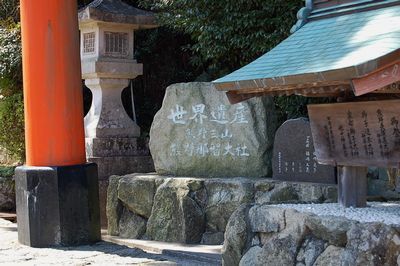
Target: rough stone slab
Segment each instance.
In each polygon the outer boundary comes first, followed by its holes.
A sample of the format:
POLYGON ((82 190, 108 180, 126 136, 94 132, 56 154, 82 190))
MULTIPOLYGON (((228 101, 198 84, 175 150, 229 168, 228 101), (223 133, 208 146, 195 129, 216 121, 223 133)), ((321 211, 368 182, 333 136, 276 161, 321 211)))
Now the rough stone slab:
POLYGON ((221 232, 214 233, 210 232, 205 232, 202 237, 201 244, 214 245, 222 245, 224 241, 224 234, 221 232))
POLYGON ((225 235, 225 241, 222 250, 223 266, 238 265, 241 259, 246 252, 247 248, 247 244, 252 237, 252 235, 246 219, 249 211, 249 206, 242 205, 233 213, 227 225, 225 235))
MULTIPOLYGON (((137 215, 147 218, 148 210, 151 209, 144 239, 156 239, 164 241, 173 241, 186 242, 189 238, 205 244, 216 244, 220 243, 229 219, 234 211, 242 204, 251 204, 256 203, 262 198, 264 204, 285 203, 292 201, 286 197, 276 197, 269 201, 262 195, 270 193, 281 194, 282 186, 291 190, 297 199, 307 202, 328 202, 336 200, 335 185, 331 185, 311 183, 295 183, 278 181, 267 178, 214 178, 210 179, 199 177, 180 177, 162 176, 155 174, 134 174, 121 177, 113 177, 114 182, 108 196, 119 194, 119 199, 115 198, 115 204, 111 206, 109 219, 113 222, 109 228, 117 236, 120 223, 128 223, 129 221, 121 219, 120 214, 117 210, 120 206, 131 211, 137 215), (197 220, 190 218, 194 211, 197 220), (188 237, 191 233, 195 238, 188 237)), ((292 234, 296 239, 300 238, 304 230, 303 216, 285 212, 286 219, 298 220, 296 225, 286 230, 285 226, 280 223, 279 230, 283 230, 282 234, 292 234)), ((264 235, 258 241, 266 242, 268 236, 264 235)), ((274 228, 266 231, 275 231, 279 228, 275 226, 274 228)), ((257 224, 256 228, 265 226, 262 224, 257 224)), ((254 216, 259 214, 255 211, 254 216)))
POLYGON ((238 266, 260 265, 263 263, 260 260, 260 256, 262 252, 262 248, 258 246, 254 246, 249 249, 241 259, 238 266))
POLYGON ((252 232, 268 233, 275 232, 279 232, 285 228, 285 210, 280 208, 272 208, 267 205, 257 205, 249 209, 249 216, 250 224, 252 232))
POLYGON ((0 177, 0 211, 15 211, 16 206, 15 205, 15 182, 13 178, 0 177))
POLYGON ((154 172, 154 165, 151 156, 112 156, 110 157, 89 157, 88 162, 96 163, 98 167, 99 183, 100 207, 101 222, 102 226, 107 227, 106 200, 107 196, 108 180, 110 176, 115 175, 124 175, 132 173, 145 173, 154 172))
POLYGON ((218 91, 209 83, 184 83, 171 85, 167 88, 162 107, 156 115, 153 122, 150 133, 150 150, 153 157, 157 173, 161 174, 178 176, 237 177, 256 177, 269 176, 271 172, 272 144, 276 127, 276 116, 274 112, 274 105, 272 98, 266 97, 254 98, 236 105, 230 105, 224 92, 218 91))
POLYGON ((337 187, 334 185, 311 183, 285 182, 267 179, 260 179, 255 184, 255 202, 259 204, 278 202, 280 203, 287 202, 306 203, 337 202, 337 187))
POLYGON ((188 184, 183 180, 168 179, 158 188, 154 198, 154 203, 152 211, 148 221, 146 235, 155 240, 171 242, 196 243, 200 242, 204 229, 204 214, 198 205, 189 195, 190 190, 188 184))
POLYGON ((141 238, 144 234, 146 231, 146 226, 147 220, 131 212, 127 209, 123 209, 123 212, 120 219, 121 219, 119 223, 119 236, 123 237, 124 238, 141 238))
POLYGON ((269 241, 263 246, 261 255, 259 253, 259 259, 262 263, 258 265, 294 265, 296 261, 297 240, 290 235, 283 237, 276 235, 269 241))
POLYGON ((227 223, 231 214, 242 204, 252 202, 254 193, 252 180, 246 179, 242 179, 224 180, 218 179, 216 180, 209 180, 205 181, 205 187, 208 196, 207 201, 207 205, 205 209, 206 221, 207 230, 214 232, 224 232, 227 223))
POLYGON ((320 217, 318 216, 309 216, 307 220, 307 224, 310 229, 314 234, 318 238, 326 241, 330 244, 338 246, 345 246, 347 242, 347 233, 351 226, 352 226, 352 222, 346 219, 342 219, 341 217, 327 216, 320 217))
POLYGON ((109 180, 99 180, 99 194, 100 214, 100 219, 102 228, 107 228, 107 210, 106 212, 107 206, 107 193, 109 184, 109 180))
POLYGON ((119 221, 121 216, 122 210, 122 204, 118 199, 118 188, 119 180, 123 177, 117 176, 111 176, 109 179, 108 187, 106 197, 107 195, 106 212, 108 223, 108 233, 111 235, 119 235, 119 221))
MULTIPOLYGON (((400 201, 392 203, 373 203, 371 209, 363 209, 365 216, 360 216, 358 220, 346 218, 341 214, 339 205, 321 204, 319 205, 328 205, 325 209, 321 207, 319 212, 310 212, 313 208, 313 204, 299 204, 263 205, 241 205, 241 218, 236 214, 232 215, 228 223, 224 245, 222 250, 223 265, 295 265, 299 266, 320 265, 355 265, 359 266, 370 265, 395 265, 399 263, 400 257, 400 232, 398 224, 391 220, 382 222, 378 221, 371 223, 368 217, 379 216, 380 206, 383 212, 391 213, 400 219, 400 214, 397 210, 400 206, 400 201), (285 222, 285 229, 275 232, 264 233, 265 228, 275 228, 277 220, 285 222), (328 207, 335 215, 326 216, 328 207), (251 208, 248 213, 242 211, 251 208), (253 215, 256 209, 258 215, 253 215), (277 207, 281 212, 276 211, 277 207)), ((347 212, 352 212, 352 208, 347 208, 347 212)))
POLYGON ((316 260, 314 265, 317 266, 332 266, 337 265, 337 262, 342 261, 344 261, 343 260, 345 256, 345 249, 337 246, 329 245, 325 250, 316 260))
POLYGON ((397 261, 396 256, 400 255, 400 234, 393 228, 380 223, 364 223, 366 224, 353 225, 347 233, 348 241, 346 246, 353 247, 351 251, 356 259, 355 262, 358 265, 379 265, 384 257, 387 261, 387 265, 395 265, 397 261))
POLYGON ((296 259, 298 264, 300 263, 301 264, 306 266, 310 266, 314 265, 315 260, 317 259, 326 248, 328 244, 324 241, 319 239, 315 239, 314 237, 310 237, 304 241, 297 255, 296 259))
POLYGON ((119 180, 118 187, 118 197, 130 211, 145 218, 149 218, 151 214, 153 205, 153 200, 156 190, 155 180, 149 179, 150 178, 143 179, 138 176, 136 178, 132 178, 129 174, 119 180))

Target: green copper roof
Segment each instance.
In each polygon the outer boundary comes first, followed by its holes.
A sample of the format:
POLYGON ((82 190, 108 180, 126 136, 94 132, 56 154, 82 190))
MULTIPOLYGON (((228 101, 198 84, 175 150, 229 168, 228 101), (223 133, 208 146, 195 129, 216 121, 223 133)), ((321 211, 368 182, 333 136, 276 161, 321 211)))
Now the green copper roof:
POLYGON ((312 21, 307 23, 273 49, 253 62, 226 76, 214 81, 216 83, 228 83, 246 81, 246 83, 253 82, 259 87, 265 84, 264 80, 277 78, 281 80, 285 77, 307 74, 319 75, 323 72, 359 66, 353 72, 354 78, 363 74, 359 71, 361 66, 366 71, 371 71, 377 65, 372 61, 394 52, 400 48, 400 4, 394 6, 344 15, 312 21))

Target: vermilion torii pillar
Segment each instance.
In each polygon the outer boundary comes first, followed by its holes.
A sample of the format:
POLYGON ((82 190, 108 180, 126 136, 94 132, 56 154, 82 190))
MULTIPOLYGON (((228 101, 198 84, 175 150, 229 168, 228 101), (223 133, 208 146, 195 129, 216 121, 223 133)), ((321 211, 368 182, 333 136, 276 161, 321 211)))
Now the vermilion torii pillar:
POLYGON ((38 247, 82 244, 96 241, 100 239, 97 168, 96 164, 87 164, 85 154, 82 93, 77 8, 76 0, 21 0, 21 13, 23 64, 26 144, 26 166, 16 168, 17 217, 19 241, 23 244, 38 247))
POLYGON ((23 68, 24 84, 26 131, 26 155, 27 165, 34 166, 57 166, 81 164, 86 163, 84 141, 82 85, 81 80, 79 49, 79 38, 76 1, 54 0, 21 0, 22 45, 23 51, 23 68))

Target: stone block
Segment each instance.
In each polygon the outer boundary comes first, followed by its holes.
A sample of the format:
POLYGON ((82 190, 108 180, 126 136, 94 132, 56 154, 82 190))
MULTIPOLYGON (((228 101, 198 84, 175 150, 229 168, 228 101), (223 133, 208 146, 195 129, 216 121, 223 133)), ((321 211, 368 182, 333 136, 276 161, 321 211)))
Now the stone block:
POLYGON ((131 173, 146 173, 154 171, 154 165, 151 156, 116 156, 112 157, 94 157, 88 158, 88 161, 98 164, 98 170, 99 180, 106 180, 112 175, 125 175, 131 173))
POLYGON ((95 164, 85 164, 85 165, 54 167, 32 167, 24 166, 16 168, 16 194, 17 206, 18 234, 19 242, 26 245, 34 247, 63 246, 89 244, 100 240, 100 225, 97 168, 95 164))
POLYGON ((224 241, 224 234, 221 232, 214 233, 210 232, 207 232, 203 234, 203 235, 200 243, 206 245, 222 245, 224 241))
POLYGON ((320 217, 316 216, 308 216, 306 223, 308 228, 313 231, 313 234, 317 237, 326 241, 330 244, 338 246, 345 246, 347 242, 347 232, 350 228, 352 226, 352 222, 350 220, 339 218, 341 217, 327 216, 320 217))
POLYGON ((245 205, 241 205, 231 216, 227 225, 225 233, 225 241, 222 250, 223 266, 238 265, 241 259, 248 249, 247 245, 253 237, 247 222, 247 218, 249 210, 249 206, 245 205))
POLYGON ((118 196, 118 190, 119 180, 123 177, 117 176, 111 176, 109 179, 107 191, 106 196, 107 196, 106 207, 106 211, 108 230, 108 234, 114 236, 120 235, 119 234, 119 220, 120 220, 123 209, 122 203, 119 201, 118 196))
MULTIPOLYGON (((264 197, 265 204, 270 204, 288 201, 292 202, 294 198, 287 198, 281 188, 289 188, 294 194, 296 199, 315 190, 321 192, 307 197, 314 200, 311 202, 319 203, 333 199, 322 196, 324 190, 335 189, 334 185, 307 183, 300 184, 288 182, 283 183, 275 180, 260 178, 216 178, 210 179, 194 177, 178 177, 162 176, 155 174, 133 174, 122 176, 113 176, 110 180, 108 199, 109 232, 118 236, 119 224, 122 213, 125 209, 145 219, 149 219, 146 227, 147 233, 145 238, 174 242, 183 242, 194 241, 206 244, 217 244, 221 242, 228 222, 233 212, 243 204, 253 204, 259 201, 261 195, 265 194, 272 195, 283 195, 283 197, 264 197)), ((296 213, 286 212, 280 216, 258 214, 263 210, 253 211, 251 216, 258 222, 252 222, 256 231, 267 231, 271 233, 258 232, 264 245, 275 231, 281 231, 282 235, 292 235, 297 240, 304 236, 304 218, 296 213), (280 221, 282 217, 288 221, 297 221, 292 227, 285 227, 284 220, 280 221), (276 219, 276 225, 270 224, 268 228, 262 223, 266 220, 276 219), (255 217, 259 217, 258 221, 255 217)), ((253 209, 269 207, 265 206, 253 209)))
POLYGON ((400 204, 396 203, 391 203, 389 208, 383 204, 375 203, 371 205, 371 210, 361 209, 347 209, 343 212, 342 207, 337 204, 318 204, 317 210, 314 204, 286 204, 269 206, 265 205, 253 205, 241 206, 230 218, 225 234, 225 241, 222 251, 223 265, 294 265, 298 266, 329 265, 396 265, 400 252, 400 234, 397 223, 400 218, 399 212, 400 204), (284 230, 268 230, 276 228, 277 221, 284 223, 284 230), (375 222, 370 221, 371 217, 375 217, 375 222), (328 210, 335 215, 327 215, 328 210))
POLYGON ((119 236, 125 238, 132 238, 136 239, 140 238, 145 234, 146 230, 146 226, 147 220, 142 217, 135 214, 131 212, 127 209, 124 209, 122 213, 121 217, 119 221, 119 236))
POLYGON ((207 224, 207 230, 214 232, 218 232, 219 231, 224 232, 227 223, 232 213, 242 204, 252 202, 254 193, 252 181, 248 179, 213 179, 205 181, 205 186, 207 193, 207 205, 205 209, 205 212, 207 224))
POLYGON ((136 214, 146 218, 149 218, 151 214, 153 206, 153 201, 156 190, 155 179, 149 178, 141 178, 138 176, 132 175, 128 175, 123 177, 119 180, 118 189, 118 197, 124 204, 127 209, 136 214))
POLYGON ((86 153, 87 157, 99 157, 120 156, 132 156, 141 155, 138 147, 137 138, 118 138, 85 138, 86 148, 86 153))

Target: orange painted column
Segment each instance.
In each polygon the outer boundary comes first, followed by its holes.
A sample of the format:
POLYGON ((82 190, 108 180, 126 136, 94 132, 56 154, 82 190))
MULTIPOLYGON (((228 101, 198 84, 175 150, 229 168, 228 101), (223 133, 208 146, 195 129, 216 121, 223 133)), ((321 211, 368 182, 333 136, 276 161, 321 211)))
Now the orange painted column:
POLYGON ((64 166, 82 164, 86 163, 85 150, 83 116, 83 105, 79 48, 79 37, 77 11, 77 0, 20 0, 21 8, 22 42, 25 119, 26 149, 26 165, 31 166, 64 166))

